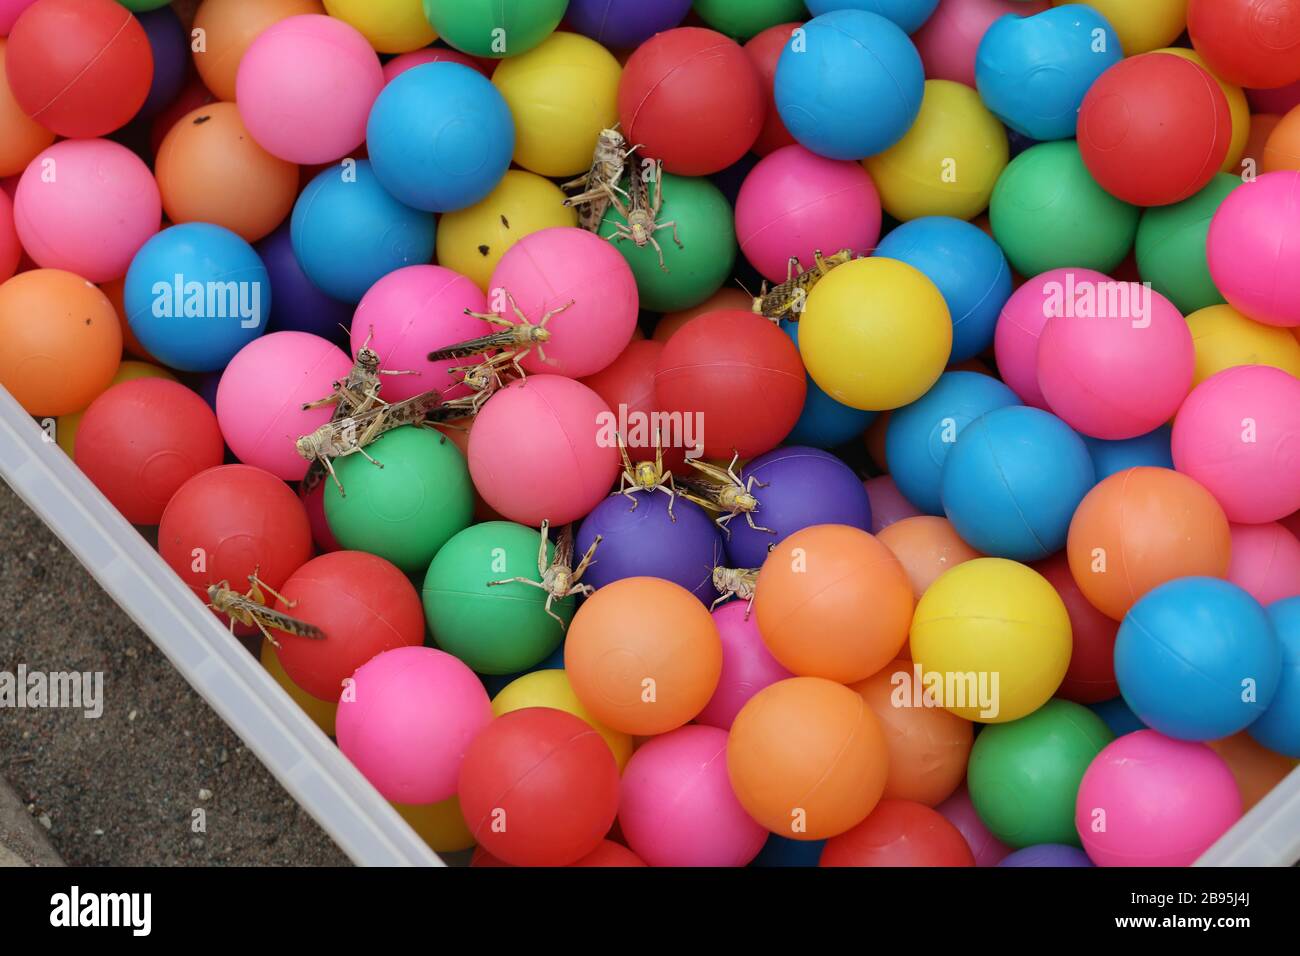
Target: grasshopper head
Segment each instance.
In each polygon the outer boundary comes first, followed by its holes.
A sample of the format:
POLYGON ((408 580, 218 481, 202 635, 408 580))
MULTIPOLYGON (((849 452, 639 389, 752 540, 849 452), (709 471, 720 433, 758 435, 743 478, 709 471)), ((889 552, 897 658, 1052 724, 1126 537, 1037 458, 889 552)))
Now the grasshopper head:
POLYGON ((639 488, 654 488, 659 484, 660 476, 653 462, 647 461, 636 462, 634 473, 635 483, 639 488))
POLYGON ((639 246, 644 245, 650 240, 650 234, 644 223, 637 222, 631 225, 631 231, 633 242, 639 246))
POLYGON ((752 312, 757 315, 761 315, 763 312, 763 298, 759 296, 754 296, 752 303, 752 312))
POLYGON ((724 567, 715 567, 712 571, 712 582, 715 589, 721 592, 729 590, 728 583, 728 569, 724 567))
POLYGON ((228 582, 224 580, 218 583, 210 585, 207 589, 207 593, 211 604, 219 609, 223 607, 225 602, 221 599, 224 592, 228 590, 228 582))
POLYGON ((317 456, 317 448, 315 439, 313 435, 303 435, 295 441, 295 448, 298 454, 303 458, 309 461, 314 460, 317 456))
POLYGON ((621 148, 625 143, 625 138, 618 130, 608 128, 601 131, 598 138, 598 145, 603 148, 608 149, 614 149, 621 148))
POLYGON ((758 505, 758 501, 752 493, 741 491, 735 497, 735 504, 740 511, 747 512, 751 512, 757 509, 758 505))
POLYGON ((534 327, 531 331, 531 337, 533 342, 538 343, 545 343, 551 340, 551 333, 548 329, 541 327, 534 327))
POLYGON ((378 370, 379 364, 379 355, 373 350, 364 346, 356 353, 356 362, 359 367, 365 371, 372 373, 378 370))

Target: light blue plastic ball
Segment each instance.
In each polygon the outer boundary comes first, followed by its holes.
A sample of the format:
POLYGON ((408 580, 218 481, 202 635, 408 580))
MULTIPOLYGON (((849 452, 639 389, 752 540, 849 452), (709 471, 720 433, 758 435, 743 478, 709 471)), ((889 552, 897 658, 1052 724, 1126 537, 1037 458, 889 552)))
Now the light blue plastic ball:
POLYGON ((1014 405, 990 411, 967 426, 948 455, 941 474, 941 497, 944 511, 962 539, 986 555, 1030 562, 1048 557, 1065 547, 1070 522, 1076 507, 1095 483, 1094 467, 1081 437, 1057 417, 1033 407, 1014 405))
MULTIPOLYGON (((806 399, 800 416, 794 428, 781 444, 788 445, 804 445, 825 449, 830 449, 861 436, 877 416, 876 412, 855 409, 837 402, 826 393, 808 375, 806 399)), ((798 322, 783 322, 782 328, 794 343, 798 346, 798 322)))
POLYGON ((992 346, 997 322, 1001 309, 1014 291, 1010 267, 997 242, 975 225, 955 218, 934 216, 915 219, 894 229, 880 241, 874 254, 899 260, 913 266, 931 279, 945 299, 953 322, 952 362, 973 358, 992 346))
POLYGON ((978 46, 975 71, 978 90, 987 107, 1012 129, 1037 141, 1067 139, 1075 136, 1078 110, 1089 87, 1107 69, 1124 58, 1118 36, 1104 16, 1084 4, 1066 4, 1027 17, 1003 16, 991 25, 978 46))
POLYGON ((806 4, 811 14, 815 17, 832 11, 844 9, 858 9, 874 13, 889 19, 909 34, 914 33, 932 15, 939 4, 939 0, 806 0, 806 4))
POLYGON ((974 420, 995 409, 1022 404, 1015 392, 997 379, 976 372, 954 371, 944 373, 923 397, 892 412, 886 433, 886 454, 889 472, 899 490, 918 510, 931 515, 942 515, 941 478, 944 463, 962 431, 974 420))
POLYGON ((886 18, 862 10, 844 9, 813 18, 791 36, 779 59, 775 77, 775 104, 786 127, 800 144, 820 155, 839 160, 861 159, 881 152, 900 140, 911 126, 920 109, 924 87, 924 72, 920 56, 904 31, 886 18))
POLYGON ((1266 610, 1281 646, 1282 666, 1278 688, 1263 714, 1247 729, 1251 736, 1265 747, 1292 758, 1300 758, 1300 595, 1275 602, 1267 606, 1266 610))
POLYGON ((425 64, 402 73, 386 85, 373 105, 367 125, 368 154, 381 184, 399 201, 411 207, 432 212, 448 212, 468 207, 485 198, 501 180, 510 165, 515 143, 514 120, 502 95, 482 74, 459 63, 440 62, 425 64))
POLYGON ((222 369, 243 346, 262 335, 271 309, 271 285, 264 263, 250 244, 227 228, 207 223, 187 223, 169 227, 151 237, 135 254, 125 279, 124 304, 129 325, 143 347, 165 365, 185 372, 206 372, 222 369))
POLYGON ((1208 577, 1186 577, 1167 582, 1144 595, 1126 614, 1117 634, 1115 649, 1116 678, 1125 701, 1144 724, 1172 738, 1205 742, 1229 736, 1252 724, 1263 715, 1278 690, 1282 667, 1282 649, 1269 614, 1246 590, 1227 581, 1208 577))
POLYGON ((402 267, 431 262, 435 246, 435 216, 402 204, 383 189, 368 161, 362 160, 348 165, 332 166, 319 173, 300 194, 291 216, 291 237, 293 249, 303 271, 316 286, 332 297, 355 304, 380 277, 402 267))
POLYGON ((1082 436, 1093 460, 1099 482, 1112 474, 1135 467, 1146 466, 1174 469, 1171 448, 1172 429, 1168 426, 1162 426, 1148 434, 1125 440, 1105 440, 1082 436))

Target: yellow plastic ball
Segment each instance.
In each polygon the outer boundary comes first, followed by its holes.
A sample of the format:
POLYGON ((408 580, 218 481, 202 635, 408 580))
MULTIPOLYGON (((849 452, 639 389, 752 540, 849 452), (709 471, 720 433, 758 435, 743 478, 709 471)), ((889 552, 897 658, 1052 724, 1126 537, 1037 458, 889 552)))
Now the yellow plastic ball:
POLYGON ((328 14, 353 26, 368 40, 376 51, 382 53, 403 53, 422 48, 432 43, 437 35, 424 13, 422 0, 324 0, 324 6, 328 14))
POLYGON ((1168 47, 1155 51, 1182 57, 1205 69, 1218 83, 1225 95, 1229 106, 1232 132, 1227 155, 1220 171, 1227 173, 1237 173, 1250 136, 1252 119, 1249 103, 1242 87, 1226 82, 1208 66, 1202 57, 1193 50, 1179 47, 1168 47))
POLYGON ((504 253, 523 237, 547 228, 578 225, 576 211, 563 205, 565 194, 554 183, 535 174, 519 170, 509 170, 491 194, 476 205, 443 215, 439 222, 436 240, 436 253, 439 264, 465 275, 486 292, 493 271, 504 253))
POLYGON ((911 657, 927 673, 934 672, 943 679, 940 703, 957 716, 985 723, 1004 723, 1033 713, 1056 692, 1069 666, 1073 637, 1068 612, 1057 591, 1044 577, 1023 564, 1000 558, 978 558, 956 566, 938 578, 917 603, 910 634, 911 657))
POLYGON ((618 123, 617 95, 622 66, 601 44, 578 34, 557 31, 528 53, 501 61, 491 80, 505 99, 515 120, 516 143, 513 160, 524 168, 547 177, 575 176, 588 171, 599 132, 618 123))
POLYGON ((391 804, 394 808, 429 846, 436 853, 451 853, 465 850, 475 846, 475 840, 463 817, 457 795, 443 801, 427 805, 391 804))
POLYGON ((894 218, 905 221, 925 216, 943 215, 969 220, 987 208, 995 183, 1009 162, 1009 145, 1005 128, 984 105, 976 91, 963 84, 946 80, 930 80, 925 83, 923 100, 917 119, 901 140, 884 152, 863 161, 878 188, 884 208, 894 218))
MULTIPOLYGON (((1186 29, 1188 0, 1084 0, 1084 5, 1091 7, 1103 15, 1119 35, 1123 54, 1129 57, 1161 48, 1171 43, 1186 29)), ((1052 0, 1053 7, 1080 0, 1052 0)))
POLYGON ((838 402, 858 409, 880 411, 896 408, 918 399, 937 381, 950 357, 953 330, 946 302, 934 283, 913 266, 887 258, 862 258, 834 268, 808 295, 800 322, 799 345, 806 368, 818 386, 838 402))
MULTIPOLYGON (((123 360, 108 387, 124 382, 144 378, 159 378, 176 381, 175 376, 169 371, 153 364, 135 360, 123 360)), ((74 457, 75 439, 84 410, 58 417, 55 422, 55 440, 69 457, 74 457)))
POLYGON ((324 701, 309 694, 292 681, 280 662, 274 648, 269 642, 263 639, 260 650, 260 660, 263 666, 299 706, 320 728, 327 736, 334 737, 337 703, 324 701))
POLYGON ((1245 365, 1266 365, 1275 367, 1300 378, 1300 340, 1287 328, 1264 325, 1247 317, 1229 305, 1214 305, 1189 314, 1186 320, 1193 337, 1195 353, 1194 386, 1209 377, 1228 368, 1245 365))
POLYGON ((517 678, 500 691, 492 701, 493 714, 498 717, 511 712, 531 707, 544 707, 565 711, 587 722, 603 737, 610 748, 621 773, 633 751, 633 738, 628 734, 611 729, 593 718, 576 696, 565 671, 560 669, 546 669, 532 672, 517 678))

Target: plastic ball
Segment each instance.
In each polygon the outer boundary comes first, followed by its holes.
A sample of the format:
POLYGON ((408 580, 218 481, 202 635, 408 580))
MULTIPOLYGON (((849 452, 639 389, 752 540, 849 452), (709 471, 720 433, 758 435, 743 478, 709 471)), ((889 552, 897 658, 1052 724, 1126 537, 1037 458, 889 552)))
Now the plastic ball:
POLYGON ((1187 28, 1195 49, 1218 74, 1234 84, 1264 89, 1285 86, 1300 79, 1300 8, 1285 0, 1189 0, 1187 11, 1187 28))
POLYGON ((1170 426, 1164 425, 1148 434, 1125 440, 1110 441, 1083 436, 1094 464, 1098 482, 1120 471, 1139 466, 1173 469, 1171 446, 1172 430, 1170 426))
MULTIPOLYGON (((861 435, 877 417, 875 412, 856 409, 836 401, 825 392, 807 375, 805 401, 798 420, 786 439, 788 444, 830 449, 861 435)), ((782 327, 797 347, 799 322, 782 322, 782 327)))
POLYGON ((1138 268, 1143 279, 1151 283, 1154 290, 1170 299, 1180 312, 1186 314, 1224 302, 1211 276, 1207 260, 1206 240, 1214 214, 1231 192, 1242 183, 1238 177, 1217 173, 1200 192, 1179 203, 1145 210, 1140 219, 1135 246, 1138 268))
POLYGON ((671 436, 662 436, 662 428, 655 428, 654 374, 663 346, 663 342, 634 338, 613 362, 600 371, 580 380, 604 400, 610 409, 625 416, 627 427, 618 429, 631 457, 649 460, 656 454, 656 430, 660 435, 659 449, 663 451, 665 468, 681 469, 684 450, 671 445, 671 436))
POLYGON ((184 386, 160 378, 145 378, 114 385, 97 398, 86 411, 77 430, 76 464, 129 522, 141 525, 156 525, 175 490, 196 474, 222 463, 224 448, 215 417, 204 401, 184 386))
POLYGON ((563 18, 567 0, 423 0, 425 16, 443 40, 457 49, 475 56, 496 59, 519 56, 536 47, 552 34, 563 18))
POLYGON ((798 50, 793 42, 787 45, 779 60, 775 80, 775 104, 783 122, 797 141, 815 153, 834 159, 860 159, 880 153, 897 143, 912 125, 921 109, 925 79, 920 56, 902 29, 879 15, 861 10, 845 9, 818 16, 804 25, 798 50))
POLYGON ((1044 141, 1073 138, 1080 106, 1091 85, 1124 56, 1113 26, 1099 12, 1083 4, 1071 4, 1066 7, 1048 10, 1029 17, 1004 17, 991 24, 978 45, 975 74, 980 97, 1006 125, 1033 140, 1044 141))
POLYGON ((404 266, 430 262, 435 248, 435 221, 433 215, 402 204, 383 189, 369 161, 361 160, 351 167, 325 169, 308 184, 296 201, 291 220, 291 233, 295 253, 304 272, 324 293, 347 302, 357 302, 379 278, 404 266))
POLYGON ((888 18, 909 34, 915 32, 934 12, 938 4, 938 0, 809 0, 808 5, 810 12, 816 17, 833 10, 851 8, 864 9, 888 18))
POLYGON ((417 805, 394 803, 393 807, 435 853, 454 853, 470 849, 475 843, 461 812, 458 798, 454 797, 433 804, 417 805))
POLYGON ((1204 745, 1171 739, 1149 729, 1122 736, 1103 749, 1084 774, 1076 804, 1076 827, 1090 860, 1100 866, 1188 866, 1241 817, 1241 799, 1229 768, 1220 757, 1204 745))
MULTIPOLYGON (((121 383, 144 378, 159 378, 174 382, 176 377, 163 368, 142 361, 122 360, 110 384, 110 388, 121 383)), ((85 412, 85 410, 56 417, 54 432, 54 439, 70 458, 74 458, 77 433, 85 412)))
POLYGON ((901 519, 878 531, 877 538, 891 550, 902 565, 911 583, 914 597, 918 601, 931 584, 950 568, 981 555, 963 541, 946 518, 922 515, 901 519))
POLYGON ((794 676, 777 662, 763 643, 756 619, 744 601, 737 600, 725 603, 711 612, 722 643, 723 655, 722 669, 717 688, 708 704, 694 719, 697 723, 729 730, 737 714, 753 695, 772 684, 794 676))
MULTIPOLYGON (((1187 0, 1151 0, 1135 5, 1125 0, 1089 0, 1087 5, 1102 14, 1118 35, 1125 56, 1135 56, 1167 45, 1175 40, 1185 30, 1187 19, 1187 0)), ((1052 0, 1054 7, 1074 0, 1052 0)))
POLYGON ((1073 511, 1095 483, 1095 471, 1084 441, 1059 418, 1027 406, 1007 406, 987 413, 968 425, 946 458, 941 475, 941 498, 945 514, 965 541, 985 554, 1025 561, 1045 558, 1065 546, 1073 511))
POLYGON ((0 5, 0 37, 7 35, 12 28, 14 23, 27 7, 31 6, 35 0, 5 0, 0 5))
POLYGON ((1293 108, 1280 118, 1266 137, 1262 155, 1258 156, 1260 168, 1266 173, 1275 171, 1300 170, 1300 110, 1293 108))
POLYGON ((874 257, 839 265, 810 291, 800 325, 800 351, 811 378, 832 398, 851 407, 867 410, 893 409, 916 400, 934 384, 949 359, 953 333, 948 306, 936 285, 916 268, 896 260, 874 257))
POLYGON ((1107 193, 1091 176, 1074 140, 1035 145, 1013 159, 999 179, 989 205, 993 234, 1016 272, 1031 278, 1050 270, 1068 268, 1077 273, 1092 269, 1107 274, 1123 261, 1134 243, 1140 210, 1107 193))
POLYGON ((315 285, 303 271, 293 250, 290 224, 287 220, 254 247, 266 267, 274 295, 268 322, 268 331, 295 331, 311 333, 330 340, 342 342, 346 339, 346 328, 352 317, 352 306, 329 296, 315 285))
POLYGON ((1213 282, 1229 303, 1251 319, 1268 325, 1300 327, 1300 243, 1295 241, 1300 222, 1300 171, 1269 172, 1226 198, 1219 207, 1210 226, 1207 243, 1207 258, 1213 282))
POLYGON ((326 702, 309 694, 293 682, 280 663, 273 645, 263 638, 259 652, 259 660, 262 665, 298 706, 327 736, 334 738, 337 703, 326 702))
POLYGON ((751 867, 816 867, 826 841, 822 840, 807 841, 790 839, 774 834, 770 834, 763 848, 751 863, 751 867))
MULTIPOLYGON (((701 303, 678 311, 663 314, 654 326, 652 340, 664 344, 685 324, 695 318, 713 311, 742 311, 751 310, 754 297, 738 287, 723 286, 701 303)), ((788 334, 791 326, 786 325, 788 334)))
POLYGON ((766 156, 778 149, 795 144, 795 140, 783 124, 775 103, 775 74, 781 53, 794 31, 803 24, 797 21, 772 26, 755 35, 744 44, 743 48, 759 75, 766 109, 764 123, 751 151, 760 156, 766 156))
POLYGON ((936 811, 920 803, 909 800, 887 798, 882 800, 865 820, 852 829, 827 841, 819 862, 821 867, 934 867, 975 866, 974 856, 960 831, 936 811))
POLYGON ((961 695, 945 696, 945 708, 969 720, 995 724, 1016 720, 1038 709, 1055 693, 1068 669, 1071 647, 1070 618, 1060 597, 1049 581, 1027 566, 999 558, 977 558, 954 567, 935 582, 917 604, 909 638, 913 659, 925 671, 946 674, 998 675, 998 693, 989 700, 961 700, 961 695))
POLYGON ((999 18, 1009 14, 1026 18, 1049 8, 1046 0, 952 0, 941 0, 934 12, 912 37, 924 64, 927 78, 952 80, 973 88, 976 84, 976 56, 979 44, 990 26, 999 18))
POLYGON ((470 437, 468 459, 475 488, 492 508, 511 520, 534 526, 548 519, 555 528, 588 514, 607 494, 620 466, 617 443, 601 441, 601 421, 615 421, 613 414, 595 392, 574 380, 551 375, 530 375, 526 381, 514 381, 496 393, 478 415, 470 437))
POLYGON ((695 0, 693 7, 695 13, 711 26, 729 36, 741 38, 750 37, 775 24, 799 18, 804 15, 805 6, 803 0, 695 0))
POLYGON ((0 284, 0 340, 6 344, 0 355, 0 383, 31 416, 51 417, 81 411, 109 386, 121 359, 122 335, 113 306, 99 289, 73 273, 54 269, 37 269, 21 273, 0 284))
POLYGON ((1231 368, 1213 375, 1194 388, 1179 411, 1173 427, 1172 452, 1176 468, 1205 486, 1218 500, 1230 521, 1251 524, 1279 520, 1300 509, 1300 379, 1266 365, 1250 365, 1231 368))
POLYGON ((863 482, 864 487, 867 491, 872 511, 872 524, 871 533, 878 534, 881 530, 907 518, 920 516, 920 512, 902 495, 889 475, 881 475, 863 482))
POLYGON ((1244 589, 1262 604, 1266 605, 1300 595, 1300 538, 1278 523, 1272 522, 1267 524, 1249 525, 1236 524, 1231 526, 1231 558, 1227 575, 1228 580, 1244 589))
POLYGON ((1250 106, 1244 90, 1239 86, 1227 82, 1215 73, 1195 51, 1181 47, 1167 47, 1157 51, 1182 57, 1202 68, 1216 80, 1227 99, 1231 122, 1231 137, 1227 154, 1220 168, 1222 172, 1236 174, 1242 170, 1241 162, 1251 133, 1251 121, 1250 106))
POLYGON ((1247 731, 1253 739, 1271 750, 1292 758, 1300 758, 1300 597, 1290 597, 1271 604, 1266 610, 1281 646, 1282 670, 1277 690, 1265 713, 1251 724, 1247 731))
POLYGON ((139 14, 136 18, 145 31, 150 47, 154 67, 149 92, 135 119, 154 117, 174 101, 180 93, 188 77, 190 61, 190 39, 176 12, 163 2, 156 2, 157 9, 139 14))
POLYGON ((1072 636, 1072 650, 1068 670, 1057 692, 1059 697, 1082 704, 1090 704, 1112 699, 1119 694, 1114 669, 1114 645, 1119 623, 1107 616, 1091 604, 1072 576, 1067 554, 1062 552, 1032 567, 1052 584, 1066 607, 1070 620, 1072 636))
POLYGON ((476 70, 490 79, 496 65, 495 61, 483 60, 446 47, 431 46, 419 49, 394 57, 383 64, 385 83, 389 83, 399 75, 417 66, 437 62, 447 62, 456 63, 476 70))
POLYGON ((765 644, 777 660, 792 673, 849 683, 870 677, 896 657, 906 640, 914 604, 910 580, 892 552, 866 531, 844 525, 824 524, 795 531, 767 556, 759 572, 754 609, 765 644))
POLYGON ((194 29, 203 30, 207 48, 193 57, 195 65, 204 85, 220 100, 230 102, 236 101, 238 68, 245 53, 254 40, 270 26, 290 17, 325 13, 319 0, 203 0, 195 14, 194 29))
POLYGON ((654 3, 645 3, 640 0, 570 0, 564 15, 566 23, 579 33, 589 37, 611 49, 633 49, 655 34, 678 26, 691 10, 691 0, 660 0, 654 3))
POLYGON ((995 838, 980 819, 971 802, 967 789, 963 783, 952 796, 935 808, 940 814, 957 828, 971 849, 977 867, 993 867, 1010 854, 1011 850, 995 838))
POLYGON ((324 0, 326 10, 330 16, 344 21, 359 31, 379 53, 401 53, 425 47, 437 37, 425 14, 420 0, 324 0))
POLYGON ((25 113, 14 98, 5 70, 8 42, 6 38, 0 36, 0 176, 9 176, 21 173, 34 157, 53 142, 55 134, 41 125, 25 113))
MULTIPOLYGON (((1300 762, 1300 758, 1289 758, 1258 743, 1248 730, 1224 739, 1206 744, 1226 762, 1236 781, 1242 800, 1243 810, 1248 812, 1281 782, 1300 762)), ((1252 728, 1260 728, 1261 721, 1256 721, 1252 728)))
POLYGON ((1095 866, 1084 852, 1076 847, 1059 844, 1040 844, 1015 851, 997 865, 1007 867, 1090 867, 1095 866))
POLYGON ((493 715, 499 717, 507 713, 531 707, 548 707, 569 713, 583 720, 599 733, 609 746, 620 772, 624 769, 634 750, 632 738, 627 734, 610 729, 595 719, 579 701, 564 670, 560 668, 547 668, 527 673, 512 681, 492 699, 493 715))

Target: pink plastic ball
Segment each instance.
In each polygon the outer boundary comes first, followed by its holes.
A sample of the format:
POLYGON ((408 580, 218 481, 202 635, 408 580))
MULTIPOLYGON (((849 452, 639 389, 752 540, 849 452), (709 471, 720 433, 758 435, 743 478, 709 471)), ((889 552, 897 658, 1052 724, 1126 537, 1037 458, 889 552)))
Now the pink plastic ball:
POLYGON ((1028 280, 1015 291, 1002 308, 995 329, 994 348, 998 370, 1004 382, 1028 405, 1046 410, 1047 404, 1039 386, 1037 362, 1039 339, 1056 302, 1073 298, 1072 291, 1087 284, 1111 281, 1104 274, 1085 268, 1063 268, 1046 272, 1028 280))
POLYGON ((309 491, 303 492, 300 488, 299 495, 307 514, 313 542, 317 551, 322 554, 338 551, 341 547, 329 528, 324 508, 324 493, 326 485, 322 482, 317 484, 309 491))
POLYGON ((777 662, 763 642, 757 626, 757 617, 751 613, 746 617, 747 601, 736 600, 727 603, 711 612, 722 643, 723 657, 722 671, 713 697, 695 719, 696 723, 729 730, 737 713, 751 697, 769 685, 794 676, 777 662))
POLYGON ((1174 422, 1171 447, 1175 468, 1198 481, 1215 496, 1231 522, 1253 524, 1279 520, 1300 509, 1300 380, 1275 367, 1250 365, 1226 369, 1201 382, 1186 399, 1174 422))
POLYGON ((136 251, 160 228, 162 211, 159 188, 148 167, 131 151, 115 142, 99 139, 59 141, 36 156, 21 177, 14 200, 14 222, 23 246, 38 266, 67 270, 97 284, 124 276, 136 251))
POLYGON ((876 534, 884 528, 906 518, 919 516, 921 514, 901 492, 888 474, 865 480, 864 485, 867 492, 870 505, 872 522, 871 533, 876 534))
POLYGON ((414 371, 419 375, 382 375, 382 397, 387 401, 399 401, 433 389, 445 389, 446 400, 467 394, 467 388, 456 385, 458 378, 448 374, 448 369, 478 362, 476 358, 429 362, 427 356, 431 351, 496 331, 488 323, 464 313, 466 309, 484 314, 487 308, 486 297, 474 282, 449 268, 432 265, 413 265, 396 270, 380 278, 362 297, 351 324, 351 346, 354 357, 365 342, 379 355, 381 370, 414 371))
POLYGON ((574 303, 551 317, 546 326, 552 337, 543 347, 545 361, 535 349, 520 362, 526 371, 561 375, 576 378, 597 373, 613 362, 629 343, 636 327, 639 305, 636 281, 626 259, 610 242, 590 232, 572 227, 552 227, 523 237, 506 252, 493 272, 488 299, 494 310, 515 322, 519 321, 504 294, 509 293, 531 323, 540 323, 546 312, 574 303))
POLYGON ((1246 316, 1264 324, 1289 327, 1300 326, 1300 171, 1290 170, 1268 173, 1228 195, 1212 218, 1207 241, 1207 258, 1212 280, 1229 303, 1246 316))
POLYGON ((831 160, 817 155, 799 145, 788 145, 769 154, 746 176, 738 196, 735 213, 737 239, 746 258, 770 282, 785 282, 790 257, 797 257, 804 269, 814 268, 814 252, 819 250, 828 256, 848 247, 859 257, 868 254, 879 240, 882 214, 879 194, 867 171, 857 162, 831 160))
POLYGON ((36 0, 0 0, 0 36, 7 36, 15 22, 24 10, 36 0))
POLYGON ((1118 738, 1103 749, 1084 773, 1076 801, 1076 827, 1088 856, 1099 866, 1186 866, 1191 864, 1242 816, 1242 801, 1232 773, 1225 761, 1204 744, 1171 739, 1152 730, 1141 730, 1118 738))
POLYGON ((400 803, 426 805, 447 799, 456 793, 459 772, 468 745, 492 719, 491 703, 481 682, 465 664, 451 655, 427 646, 401 647, 379 654, 354 672, 352 686, 344 690, 336 716, 336 737, 341 750, 386 799, 400 803))
POLYGON ((1230 525, 1231 547, 1228 580, 1246 590, 1262 604, 1266 605, 1291 597, 1300 596, 1300 539, 1280 523, 1272 522, 1263 524, 1234 524, 1230 525))
POLYGON ((963 83, 973 88, 976 84, 975 71, 976 52, 984 35, 995 20, 1007 14, 1014 14, 1024 17, 1044 11, 1049 7, 1047 0, 1032 0, 1028 2, 1012 0, 940 0, 939 6, 912 38, 923 63, 927 79, 944 79, 963 83))
POLYGON ((975 811, 967 789, 964 783, 953 795, 934 808, 959 830, 974 855, 977 867, 994 867, 1013 851, 993 836, 975 811))
POLYGON ((341 349, 324 339, 305 332, 287 331, 266 335, 248 344, 235 355, 220 378, 216 399, 216 413, 225 441, 241 462, 258 467, 288 481, 300 480, 306 473, 309 463, 296 452, 295 441, 330 420, 332 405, 304 411, 300 405, 331 395, 334 382, 345 377, 353 364, 341 349))
POLYGON ((341 20, 315 14, 289 17, 262 31, 248 48, 240 62, 236 80, 236 102, 244 124, 257 143, 273 155, 291 162, 305 164, 326 163, 347 155, 364 141, 369 112, 385 81, 378 56, 360 32, 341 20))
POLYGON ((485 68, 480 62, 469 56, 456 50, 438 47, 429 47, 408 52, 395 57, 383 65, 384 83, 389 83, 397 76, 417 66, 435 62, 453 62, 472 68, 490 79, 492 71, 485 68))
POLYGON ((535 527, 547 519, 554 528, 585 515, 608 494, 621 465, 616 441, 611 436, 617 420, 605 402, 591 389, 571 379, 550 375, 530 375, 525 381, 514 381, 491 398, 477 416, 469 440, 468 459, 472 481, 487 504, 507 519, 535 527))
POLYGON ((14 224, 13 204, 7 192, 0 190, 0 283, 14 275, 22 258, 23 250, 14 224))
POLYGON ((1083 435, 1106 440, 1122 440, 1146 434, 1171 419, 1192 386, 1195 354, 1191 332, 1182 315, 1168 299, 1143 284, 1109 281, 1093 290, 1095 307, 1089 307, 1085 298, 1066 303, 1064 314, 1052 314, 1039 339, 1037 362, 1039 388, 1052 412, 1083 435))
POLYGON ((656 737, 641 746, 627 763, 620 786, 619 825, 630 848, 650 866, 692 866, 739 867, 747 865, 763 847, 769 833, 746 813, 732 790, 726 763, 727 732, 715 727, 689 725, 656 737))

